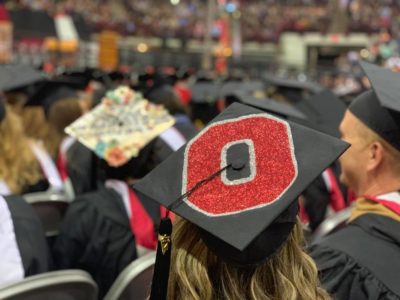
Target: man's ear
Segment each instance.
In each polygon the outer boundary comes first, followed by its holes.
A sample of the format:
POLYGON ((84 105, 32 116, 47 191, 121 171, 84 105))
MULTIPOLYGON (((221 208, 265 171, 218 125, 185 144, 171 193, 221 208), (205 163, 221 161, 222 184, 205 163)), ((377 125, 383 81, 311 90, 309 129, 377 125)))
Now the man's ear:
POLYGON ((370 171, 377 169, 381 164, 383 160, 384 152, 385 151, 383 146, 381 142, 377 141, 373 141, 369 146, 367 152, 368 150, 368 155, 367 170, 370 171))

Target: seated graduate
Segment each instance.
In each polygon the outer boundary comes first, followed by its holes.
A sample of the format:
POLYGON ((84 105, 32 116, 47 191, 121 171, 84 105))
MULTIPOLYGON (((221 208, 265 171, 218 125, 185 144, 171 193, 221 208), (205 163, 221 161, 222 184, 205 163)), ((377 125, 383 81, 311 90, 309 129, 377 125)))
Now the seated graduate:
POLYGON ((342 171, 340 179, 358 195, 349 220, 346 226, 311 246, 311 256, 315 259, 320 271, 320 278, 325 288, 337 299, 400 299, 400 293, 400 193, 400 106, 399 91, 400 75, 366 62, 360 64, 369 79, 373 89, 360 95, 351 103, 340 125, 342 139, 352 144, 351 148, 340 159, 342 171))
POLYGON ((175 125, 161 134, 156 141, 154 146, 153 159, 155 165, 157 165, 171 154, 182 146, 189 140, 196 135, 198 131, 188 116, 188 108, 182 105, 177 94, 171 86, 165 84, 157 87, 147 94, 147 99, 156 104, 163 105, 176 120, 175 125))
POLYGON ((45 176, 45 174, 42 170, 41 165, 35 154, 40 148, 32 142, 28 140, 24 133, 22 123, 18 116, 12 110, 7 107, 2 99, 0 99, 0 110, 1 114, 0 123, 0 195, 21 194, 39 191, 44 191, 48 189, 49 183, 45 176))
MULTIPOLYGON (((343 209, 349 206, 348 192, 343 184, 339 182, 340 167, 337 161, 324 171, 302 194, 302 198, 300 210, 300 216, 303 222, 308 225, 309 229, 313 231, 323 222, 326 217, 343 209)), ((341 99, 337 97, 329 90, 323 89, 310 97, 304 98, 297 102, 295 106, 308 117, 304 124, 315 129, 336 137, 340 138, 339 125, 345 113, 347 106, 341 99)))
POLYGON ((59 175, 61 179, 64 191, 72 198, 77 195, 93 190, 90 179, 91 175, 91 152, 80 144, 73 138, 68 136, 64 133, 64 129, 83 114, 83 99, 80 94, 80 90, 85 86, 85 82, 68 78, 56 78, 56 79, 44 81, 37 87, 34 93, 29 99, 27 105, 29 107, 39 106, 42 107, 48 126, 48 134, 45 141, 46 146, 56 164, 59 175))
POLYGON ((43 191, 49 188, 53 190, 62 191, 63 187, 62 181, 57 169, 50 155, 42 145, 43 137, 47 135, 47 126, 42 115, 36 113, 40 111, 30 111, 28 106, 32 101, 32 97, 34 98, 38 89, 40 90, 43 85, 44 78, 42 74, 28 66, 24 65, 7 65, 0 67, 0 74, 1 78, 0 85, 0 89, 4 94, 5 101, 9 104, 9 107, 21 117, 23 130, 25 136, 29 141, 28 145, 38 162, 45 177, 44 184, 24 192, 30 192, 43 191))
POLYGON ((137 258, 143 250, 154 250, 157 244, 156 227, 163 211, 157 203, 150 201, 145 201, 130 188, 129 184, 142 177, 149 171, 148 161, 151 153, 153 144, 152 140, 165 130, 173 126, 174 120, 163 107, 151 104, 140 95, 126 87, 122 87, 107 93, 101 104, 69 126, 65 131, 91 149, 101 158, 98 168, 104 175, 105 184, 95 192, 79 196, 71 204, 67 212, 54 248, 54 255, 57 267, 62 269, 77 268, 88 271, 93 277, 100 289, 99 296, 104 296, 120 272, 130 263, 137 258))
POLYGON ((2 254, 0 261, 0 288, 5 285, 21 280, 26 277, 49 271, 51 262, 47 244, 41 222, 38 218, 34 210, 22 197, 16 196, 8 196, 4 197, 0 196, 0 251, 2 254))
POLYGON ((157 256, 150 299, 329 299, 328 295, 319 285, 316 266, 310 257, 302 250, 303 244, 302 227, 298 220, 298 196, 315 177, 338 157, 349 146, 341 140, 279 118, 243 104, 234 103, 225 110, 193 139, 133 186, 138 195, 156 201, 181 217, 173 227, 169 218, 163 218, 159 228, 157 256))

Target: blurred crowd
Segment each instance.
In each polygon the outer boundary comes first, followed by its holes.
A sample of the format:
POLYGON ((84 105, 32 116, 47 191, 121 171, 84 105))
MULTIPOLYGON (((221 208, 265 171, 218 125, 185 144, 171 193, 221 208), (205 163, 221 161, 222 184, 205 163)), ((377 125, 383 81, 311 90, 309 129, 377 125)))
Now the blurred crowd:
MULTIPOLYGON (((243 37, 244 41, 274 42, 278 41, 281 34, 288 31, 301 32, 328 32, 332 25, 332 21, 342 12, 344 16, 344 32, 358 32, 373 33, 383 29, 398 30, 400 18, 400 5, 398 1, 392 0, 344 0, 335 5, 326 0, 264 1, 257 0, 247 1, 228 1, 219 11, 226 11, 240 17, 243 37)), ((154 1, 150 2, 145 0, 93 1, 86 0, 80 1, 75 0, 59 1, 40 0, 32 1, 21 0, 8 2, 9 9, 27 8, 35 10, 47 10, 49 14, 78 12, 82 14, 93 31, 97 32, 103 29, 113 29, 118 31, 122 34, 152 37, 156 36, 164 38, 184 38, 203 39, 206 29, 206 19, 207 5, 205 1, 195 0, 182 0, 177 5, 173 5, 168 1, 154 1)), ((213 34, 218 35, 218 31, 216 27, 213 34)))

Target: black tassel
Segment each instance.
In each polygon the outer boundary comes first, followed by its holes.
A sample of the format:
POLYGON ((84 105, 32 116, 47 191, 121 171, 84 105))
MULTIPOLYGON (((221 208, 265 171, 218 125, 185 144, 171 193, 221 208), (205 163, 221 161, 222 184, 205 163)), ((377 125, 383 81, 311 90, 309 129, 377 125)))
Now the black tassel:
POLYGON ((171 242, 172 226, 172 222, 168 216, 161 220, 159 228, 158 241, 156 258, 151 289, 150 300, 166 300, 168 291, 168 283, 170 266, 171 254, 171 249, 172 245, 171 242))

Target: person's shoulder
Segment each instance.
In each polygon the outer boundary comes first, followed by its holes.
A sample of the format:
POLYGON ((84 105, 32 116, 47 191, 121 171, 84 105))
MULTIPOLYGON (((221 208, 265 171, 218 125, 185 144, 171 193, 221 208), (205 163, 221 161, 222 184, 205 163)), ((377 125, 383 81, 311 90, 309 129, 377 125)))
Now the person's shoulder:
POLYGON ((18 195, 11 195, 9 196, 5 196, 4 198, 7 205, 14 220, 17 219, 31 220, 33 222, 40 222, 38 217, 35 211, 31 205, 27 203, 23 197, 18 195))
POLYGON ((130 224, 127 215, 121 196, 113 190, 105 187, 101 187, 96 191, 80 195, 71 203, 69 207, 67 212, 69 216, 74 215, 78 215, 81 217, 88 216, 92 219, 107 219, 111 220, 115 223, 119 223, 125 226, 130 224))

